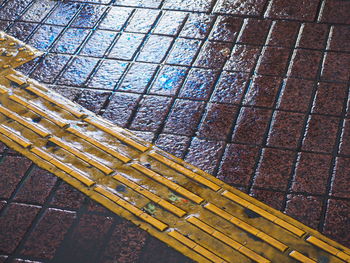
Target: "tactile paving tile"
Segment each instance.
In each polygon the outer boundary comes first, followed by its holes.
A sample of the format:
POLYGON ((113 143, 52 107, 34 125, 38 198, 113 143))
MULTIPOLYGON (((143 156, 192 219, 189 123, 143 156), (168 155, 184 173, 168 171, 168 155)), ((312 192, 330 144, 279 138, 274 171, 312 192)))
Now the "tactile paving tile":
POLYGON ((15 68, 35 58, 36 57, 41 55, 42 53, 25 44, 17 39, 12 37, 1 31, 0 32, 0 71, 9 68, 15 68))
POLYGON ((0 80, 0 140, 10 147, 26 156, 39 166, 53 173, 115 213, 124 217, 194 260, 201 262, 350 262, 350 250, 323 236, 318 232, 267 206, 195 167, 177 158, 138 138, 128 131, 120 128, 90 112, 10 68, 0 80))

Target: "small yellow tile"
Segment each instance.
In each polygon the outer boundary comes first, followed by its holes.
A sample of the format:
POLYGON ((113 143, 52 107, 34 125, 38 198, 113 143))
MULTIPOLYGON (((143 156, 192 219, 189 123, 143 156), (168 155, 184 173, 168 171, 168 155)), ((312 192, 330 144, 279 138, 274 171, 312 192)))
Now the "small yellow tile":
POLYGON ((303 263, 317 263, 317 262, 305 256, 297 251, 293 250, 295 251, 293 251, 288 255, 295 259, 303 263))
POLYGON ((26 82, 19 77, 13 74, 9 74, 11 75, 7 75, 6 78, 11 81, 16 83, 21 86, 22 84, 23 86, 26 82))
POLYGON ((271 261, 263 257, 251 250, 246 247, 242 246, 238 251, 249 258, 255 261, 255 262, 262 263, 270 263, 271 261))
POLYGON ((179 233, 179 232, 175 230, 168 232, 168 235, 176 239, 177 240, 190 248, 193 248, 198 245, 190 239, 179 233))
POLYGON ((323 241, 313 236, 311 236, 307 238, 306 241, 309 242, 314 245, 334 255, 338 255, 336 254, 340 252, 341 251, 323 241))
POLYGON ((215 232, 215 229, 203 222, 197 218, 193 216, 188 218, 187 217, 187 221, 201 229, 211 235, 212 234, 215 232))
POLYGON ((273 222, 276 224, 282 227, 291 232, 300 237, 304 235, 305 233, 306 232, 294 226, 283 220, 279 218, 278 218, 273 222))
POLYGON ((193 248, 194 252, 195 251, 201 255, 207 258, 213 262, 216 263, 220 263, 227 262, 212 252, 203 247, 199 245, 198 245, 193 248))
POLYGON ((146 213, 144 213, 139 216, 142 220, 143 220, 150 224, 161 231, 163 231, 167 229, 168 227, 169 226, 165 224, 159 220, 151 216, 146 213))

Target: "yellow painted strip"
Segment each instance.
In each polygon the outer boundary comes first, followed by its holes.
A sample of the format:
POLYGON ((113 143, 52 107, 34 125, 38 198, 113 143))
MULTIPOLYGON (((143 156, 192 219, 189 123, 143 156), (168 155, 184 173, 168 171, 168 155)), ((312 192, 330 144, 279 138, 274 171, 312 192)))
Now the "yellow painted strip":
POLYGON ((325 251, 334 255, 344 260, 347 260, 347 263, 350 259, 350 255, 348 255, 332 246, 321 240, 313 236, 310 236, 305 240, 312 244, 320 248, 325 251))
POLYGON ((143 152, 144 152, 149 149, 148 148, 148 147, 143 145, 112 129, 102 124, 91 118, 86 118, 83 120, 90 124, 113 136, 119 140, 143 152))
POLYGON ((59 102, 53 98, 50 97, 46 94, 37 88, 31 85, 25 88, 38 96, 63 109, 70 113, 79 118, 86 116, 86 114, 84 113, 82 113, 64 104, 59 102))
POLYGON ((15 142, 25 148, 27 148, 31 146, 32 144, 26 139, 20 136, 19 136, 5 128, 3 125, 0 125, 0 133, 8 137, 15 142))
POLYGON ((13 74, 9 74, 11 75, 7 75, 6 78, 13 82, 14 82, 21 86, 22 85, 26 83, 26 82, 19 77, 13 74))
POLYGON ((221 189, 221 187, 200 175, 199 175, 188 169, 179 164, 178 164, 171 160, 165 157, 160 154, 155 152, 151 152, 149 155, 155 159, 159 161, 173 169, 200 183, 206 186, 215 191, 217 191, 221 189))
POLYGON ((96 186, 94 190, 109 199, 138 217, 155 227, 161 231, 163 231, 168 228, 168 226, 159 220, 148 215, 140 209, 119 197, 115 194, 111 192, 100 186, 96 186))
POLYGON ((208 234, 212 235, 216 230, 212 227, 203 222, 197 218, 193 216, 192 216, 188 218, 187 217, 187 221, 201 229, 208 233, 208 234))
POLYGON ((299 261, 299 262, 306 263, 317 263, 317 262, 309 258, 302 254, 297 251, 293 250, 295 251, 293 251, 288 255, 295 259, 299 261))
POLYGON ((207 258, 213 262, 218 263, 225 263, 226 261, 221 258, 207 249, 199 245, 198 245, 193 248, 194 252, 195 251, 201 255, 207 258))
POLYGON ((67 143, 64 142, 56 137, 53 137, 49 138, 49 142, 50 141, 74 155, 93 166, 100 170, 106 174, 110 174, 114 171, 113 170, 106 166, 100 163, 92 158, 88 156, 82 152, 74 148, 67 143))
POLYGON ((228 191, 226 191, 222 193, 222 195, 235 202, 251 210, 265 218, 271 221, 289 231, 295 234, 300 237, 304 235, 305 233, 306 232, 302 230, 283 220, 275 216, 255 205, 228 191))
POLYGON ((66 122, 64 122, 61 118, 56 115, 50 114, 42 110, 37 106, 29 103, 24 100, 16 95, 10 95, 9 98, 14 101, 25 107, 26 107, 34 112, 39 115, 46 118, 50 121, 62 128, 67 126, 70 125, 66 122))
POLYGON ((3 95, 8 93, 8 89, 3 86, 0 85, 0 94, 2 94, 3 95))
POLYGON ((130 166, 132 167, 144 174, 148 176, 158 182, 166 186, 172 190, 182 195, 192 201, 198 204, 199 204, 204 201, 204 199, 195 194, 191 192, 179 185, 162 176, 151 170, 137 163, 135 163, 130 166))
POLYGON ((0 107, 0 113, 1 113, 7 117, 12 119, 16 121, 20 124, 27 128, 28 128, 39 135, 43 137, 46 137, 50 135, 50 133, 46 131, 42 128, 40 128, 33 124, 21 117, 17 114, 13 112, 12 112, 5 108, 1 106, 0 107))
POLYGON ((221 262, 219 263, 226 262, 226 261, 216 255, 203 247, 190 239, 179 233, 179 232, 175 230, 168 232, 168 235, 174 238, 185 245, 202 255, 207 258, 213 262, 221 262))
POLYGON ((255 260, 257 262, 270 262, 270 261, 261 256, 249 249, 248 248, 242 249, 243 245, 237 242, 231 238, 222 233, 218 231, 214 228, 208 225, 197 218, 195 217, 190 217, 186 220, 189 222, 211 235, 212 235, 218 239, 236 250, 237 250, 243 254, 251 259, 255 260))
POLYGON ((110 147, 101 143, 94 139, 86 135, 74 128, 70 127, 69 126, 66 130, 75 135, 88 142, 107 153, 115 157, 121 161, 125 163, 126 163, 132 160, 131 159, 120 153, 112 149, 110 149, 110 147))
POLYGON ((35 147, 31 149, 31 152, 35 153, 37 155, 41 158, 45 160, 66 173, 67 173, 82 183, 89 187, 94 186, 95 182, 87 177, 87 175, 85 175, 81 172, 76 171, 72 168, 65 164, 60 161, 42 150, 36 147, 35 147))
POLYGON ((165 231, 168 227, 169 226, 165 224, 159 220, 151 216, 146 213, 144 213, 140 215, 140 218, 147 222, 148 223, 155 227, 161 231, 165 231))
POLYGON ((216 206, 210 203, 209 203, 204 206, 204 208, 205 208, 221 217, 237 226, 238 227, 250 233, 251 234, 256 236, 272 246, 283 252, 288 249, 288 246, 284 244, 276 239, 266 234, 260 230, 254 227, 234 216, 230 214, 216 206))
POLYGON ((118 174, 113 176, 113 178, 127 186, 146 197, 155 203, 161 206, 171 212, 180 217, 184 216, 186 213, 185 211, 179 208, 163 199, 156 195, 139 185, 129 180, 121 175, 118 174))
POLYGON ((256 262, 261 263, 270 263, 271 261, 257 254, 251 250, 244 246, 242 246, 238 251, 249 258, 256 262))

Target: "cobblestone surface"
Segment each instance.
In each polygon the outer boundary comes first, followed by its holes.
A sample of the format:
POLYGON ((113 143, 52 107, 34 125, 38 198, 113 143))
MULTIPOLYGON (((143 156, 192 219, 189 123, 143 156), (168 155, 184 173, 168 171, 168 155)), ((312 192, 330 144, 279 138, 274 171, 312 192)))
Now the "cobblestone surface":
MULTIPOLYGON (((348 193, 350 164, 349 86, 350 82, 350 2, 337 0, 288 1, 284 0, 89 0, 56 2, 47 0, 0 0, 0 28, 44 52, 44 56, 21 67, 22 71, 89 109, 157 144, 166 150, 198 166, 230 184, 303 222, 345 245, 350 247, 350 197, 348 193)), ((48 173, 33 166, 24 158, 0 145, 1 167, 0 190, 0 262, 160 262, 189 262, 184 257, 124 220, 111 214, 48 173)))

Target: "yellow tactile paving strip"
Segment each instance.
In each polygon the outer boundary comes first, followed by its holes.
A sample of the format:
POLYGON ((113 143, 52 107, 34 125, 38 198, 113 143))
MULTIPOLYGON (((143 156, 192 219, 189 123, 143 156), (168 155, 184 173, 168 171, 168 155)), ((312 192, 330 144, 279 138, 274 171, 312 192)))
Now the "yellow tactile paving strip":
POLYGON ((10 68, 6 68, 0 74, 0 127, 0 140, 10 147, 26 156, 39 166, 48 170, 117 214, 123 216, 174 248, 198 262, 350 262, 350 250, 283 214, 263 204, 206 173, 138 138, 129 132, 106 121, 10 68))

